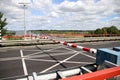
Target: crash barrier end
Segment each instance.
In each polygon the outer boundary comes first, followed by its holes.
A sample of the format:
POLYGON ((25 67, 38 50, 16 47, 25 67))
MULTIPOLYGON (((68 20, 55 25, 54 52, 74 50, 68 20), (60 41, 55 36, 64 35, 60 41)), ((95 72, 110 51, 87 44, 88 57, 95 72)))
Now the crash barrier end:
POLYGON ((97 50, 96 59, 96 63, 100 65, 106 60, 115 64, 120 65, 120 47, 114 47, 113 49, 101 48, 97 50))

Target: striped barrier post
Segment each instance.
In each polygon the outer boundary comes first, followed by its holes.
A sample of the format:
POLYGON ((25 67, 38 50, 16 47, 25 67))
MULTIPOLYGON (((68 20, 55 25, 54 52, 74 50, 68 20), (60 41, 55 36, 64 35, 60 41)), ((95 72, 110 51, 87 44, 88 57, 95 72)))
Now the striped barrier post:
POLYGON ((55 43, 59 43, 64 45, 69 46, 73 48, 77 48, 87 52, 93 53, 97 53, 97 49, 91 48, 80 46, 76 45, 78 44, 73 43, 69 43, 65 41, 66 42, 60 41, 58 41, 53 39, 46 36, 42 36, 42 39, 48 39, 54 42, 55 43))

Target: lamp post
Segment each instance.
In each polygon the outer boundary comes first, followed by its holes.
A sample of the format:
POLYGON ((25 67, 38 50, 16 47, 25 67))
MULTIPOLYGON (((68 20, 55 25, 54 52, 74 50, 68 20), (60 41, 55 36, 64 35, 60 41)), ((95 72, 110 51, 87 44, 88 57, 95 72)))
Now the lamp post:
POLYGON ((2 41, 2 37, 1 34, 2 28, 0 23, 0 42, 2 41))
POLYGON ((23 20, 24 24, 24 40, 26 40, 26 36, 25 38, 26 34, 26 29, 25 16, 25 8, 27 4, 31 4, 30 3, 26 3, 22 2, 24 3, 19 3, 17 4, 22 4, 24 8, 24 22, 23 20))

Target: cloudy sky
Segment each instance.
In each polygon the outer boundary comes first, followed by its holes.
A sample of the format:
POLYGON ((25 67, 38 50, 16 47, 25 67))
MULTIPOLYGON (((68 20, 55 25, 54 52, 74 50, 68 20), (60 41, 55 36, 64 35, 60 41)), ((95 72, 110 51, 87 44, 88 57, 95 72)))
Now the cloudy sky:
POLYGON ((36 30, 40 29, 45 30, 45 29, 49 30, 53 29, 60 30, 93 30, 95 29, 113 25, 118 26, 116 27, 120 29, 120 0, 0 0, 0 11, 4 13, 4 17, 8 18, 7 19, 8 24, 6 27, 7 29, 12 30, 24 30, 24 9, 22 4, 18 4, 21 3, 28 3, 30 4, 26 4, 25 11, 25 17, 26 29, 29 30, 36 30))

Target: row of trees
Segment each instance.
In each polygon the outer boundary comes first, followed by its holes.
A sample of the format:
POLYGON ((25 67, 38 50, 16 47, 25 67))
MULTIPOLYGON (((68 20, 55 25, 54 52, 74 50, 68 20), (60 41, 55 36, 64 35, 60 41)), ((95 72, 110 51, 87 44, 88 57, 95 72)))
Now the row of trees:
POLYGON ((78 34, 87 33, 87 31, 77 30, 32 30, 32 33, 36 33, 47 34, 78 34))
POLYGON ((94 32, 94 34, 120 34, 120 33, 119 29, 115 26, 110 26, 112 27, 104 27, 100 29, 101 28, 96 29, 94 32))
POLYGON ((99 28, 95 30, 89 31, 91 30, 85 30, 87 31, 83 30, 85 31, 79 30, 35 30, 34 32, 34 30, 31 32, 35 33, 48 34, 70 34, 68 33, 75 34, 120 34, 120 30, 115 26, 110 26, 112 27, 104 27, 100 29, 101 28, 99 28))

